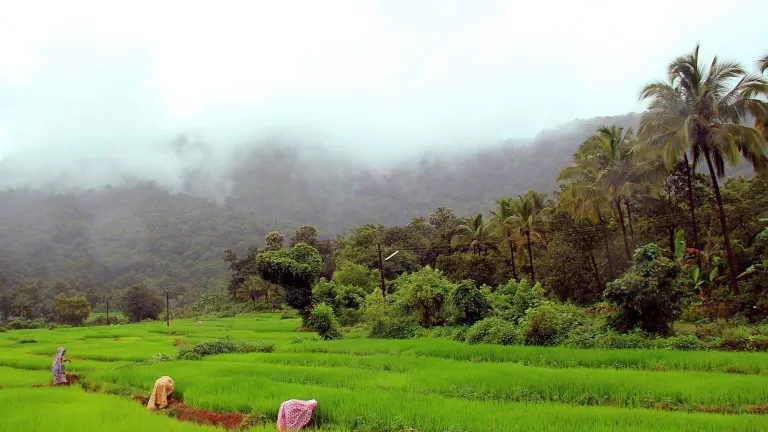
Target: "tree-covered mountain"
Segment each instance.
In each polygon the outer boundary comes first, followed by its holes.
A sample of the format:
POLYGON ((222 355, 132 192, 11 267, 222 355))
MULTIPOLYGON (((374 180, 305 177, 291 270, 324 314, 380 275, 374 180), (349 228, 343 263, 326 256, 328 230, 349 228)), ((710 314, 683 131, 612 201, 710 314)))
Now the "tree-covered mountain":
POLYGON ((55 192, 49 189, 7 189, 0 192, 0 269, 8 284, 39 279, 51 284, 59 280, 89 296, 92 301, 105 290, 118 290, 138 282, 187 293, 190 298, 200 291, 222 289, 229 274, 221 258, 228 247, 242 253, 251 245, 263 246, 266 233, 276 230, 288 236, 301 224, 312 224, 326 238, 363 224, 403 225, 416 217, 426 217, 439 206, 450 207, 459 216, 490 210, 499 197, 514 197, 529 190, 550 191, 557 189, 557 171, 569 164, 580 143, 599 126, 609 124, 633 127, 640 115, 629 115, 579 120, 542 132, 530 142, 510 141, 457 153, 424 157, 386 170, 360 165, 338 154, 276 144, 260 146, 242 154, 223 179, 214 179, 195 168, 185 173, 182 192, 170 192, 151 179, 89 189, 58 187, 55 192), (211 190, 227 190, 225 197, 212 198, 211 190))

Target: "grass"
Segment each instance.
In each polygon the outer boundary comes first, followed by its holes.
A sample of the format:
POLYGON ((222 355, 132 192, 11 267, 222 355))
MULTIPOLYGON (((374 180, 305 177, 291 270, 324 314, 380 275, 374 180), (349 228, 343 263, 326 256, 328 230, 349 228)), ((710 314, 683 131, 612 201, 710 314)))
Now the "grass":
POLYGON ((296 342, 298 337, 311 338, 314 334, 292 332, 298 320, 280 320, 278 315, 262 314, 209 320, 200 325, 193 321, 177 321, 169 328, 162 322, 116 326, 9 331, 0 335, 0 402, 4 415, 0 417, 0 430, 43 430, 28 419, 44 418, 45 431, 63 424, 70 430, 141 430, 158 427, 174 430, 205 430, 194 425, 178 423, 161 415, 149 415, 126 397, 84 391, 79 388, 33 388, 29 386, 50 383, 50 364, 57 347, 65 345, 72 360, 66 371, 79 374, 89 388, 124 395, 149 392, 156 377, 169 374, 176 382, 175 394, 192 407, 220 412, 261 413, 274 422, 280 403, 288 399, 318 399, 319 405, 314 417, 323 430, 353 430, 362 432, 427 431, 620 431, 753 431, 766 430, 767 418, 750 413, 768 409, 768 354, 749 353, 604 350, 470 345, 442 340, 373 340, 356 338, 330 342, 310 341, 296 342), (271 341, 277 347, 274 353, 209 355, 198 361, 150 362, 153 354, 175 355, 179 344, 221 340, 271 341), (82 414, 81 407, 89 408, 93 415, 82 414), (20 340, 33 340, 37 343, 19 344, 20 340), (71 400, 78 409, 67 410, 71 400))
MULTIPOLYGON (((106 313, 104 312, 92 312, 89 316, 86 321, 93 321, 98 318, 102 317, 106 318, 106 313)), ((111 319, 112 318, 121 319, 126 319, 123 313, 119 311, 110 311, 109 315, 111 319)))

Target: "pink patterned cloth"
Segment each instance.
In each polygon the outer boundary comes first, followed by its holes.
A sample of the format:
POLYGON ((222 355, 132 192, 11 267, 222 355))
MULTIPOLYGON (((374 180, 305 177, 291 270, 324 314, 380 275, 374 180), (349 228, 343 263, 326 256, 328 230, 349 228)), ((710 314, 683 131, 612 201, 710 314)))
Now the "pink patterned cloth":
POLYGON ((281 404, 277 421, 277 429, 282 431, 285 430, 299 430, 308 425, 311 420, 312 411, 317 407, 317 402, 315 399, 307 401, 292 399, 281 404))

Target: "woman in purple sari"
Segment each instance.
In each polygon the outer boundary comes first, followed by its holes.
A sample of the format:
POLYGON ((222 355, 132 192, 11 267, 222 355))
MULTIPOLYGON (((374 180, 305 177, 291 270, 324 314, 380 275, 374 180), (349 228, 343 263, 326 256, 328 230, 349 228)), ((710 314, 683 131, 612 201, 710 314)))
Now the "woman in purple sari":
POLYGON ((67 381, 63 363, 71 361, 68 359, 64 359, 63 357, 66 352, 66 349, 62 347, 59 347, 55 358, 53 362, 52 368, 53 378, 53 386, 58 385, 67 384, 67 381))

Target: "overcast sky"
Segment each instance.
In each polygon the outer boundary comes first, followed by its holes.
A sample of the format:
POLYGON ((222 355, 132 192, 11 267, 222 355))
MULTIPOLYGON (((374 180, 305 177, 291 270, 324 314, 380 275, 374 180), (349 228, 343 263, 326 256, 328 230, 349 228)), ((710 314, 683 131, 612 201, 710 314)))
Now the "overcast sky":
POLYGON ((162 170, 167 162, 165 144, 179 132, 192 131, 226 149, 268 133, 300 136, 371 159, 396 158, 438 143, 469 143, 531 137, 544 128, 572 120, 642 110, 637 100, 638 89, 649 80, 661 78, 669 59, 691 50, 699 40, 705 59, 717 54, 754 68, 754 61, 768 50, 765 25, 768 3, 764 0, 700 1, 598 1, 390 0, 146 1, 116 2, 71 0, 44 2, 31 0, 3 2, 0 8, 0 160, 25 152, 23 171, 48 170, 60 163, 82 159, 162 170))

